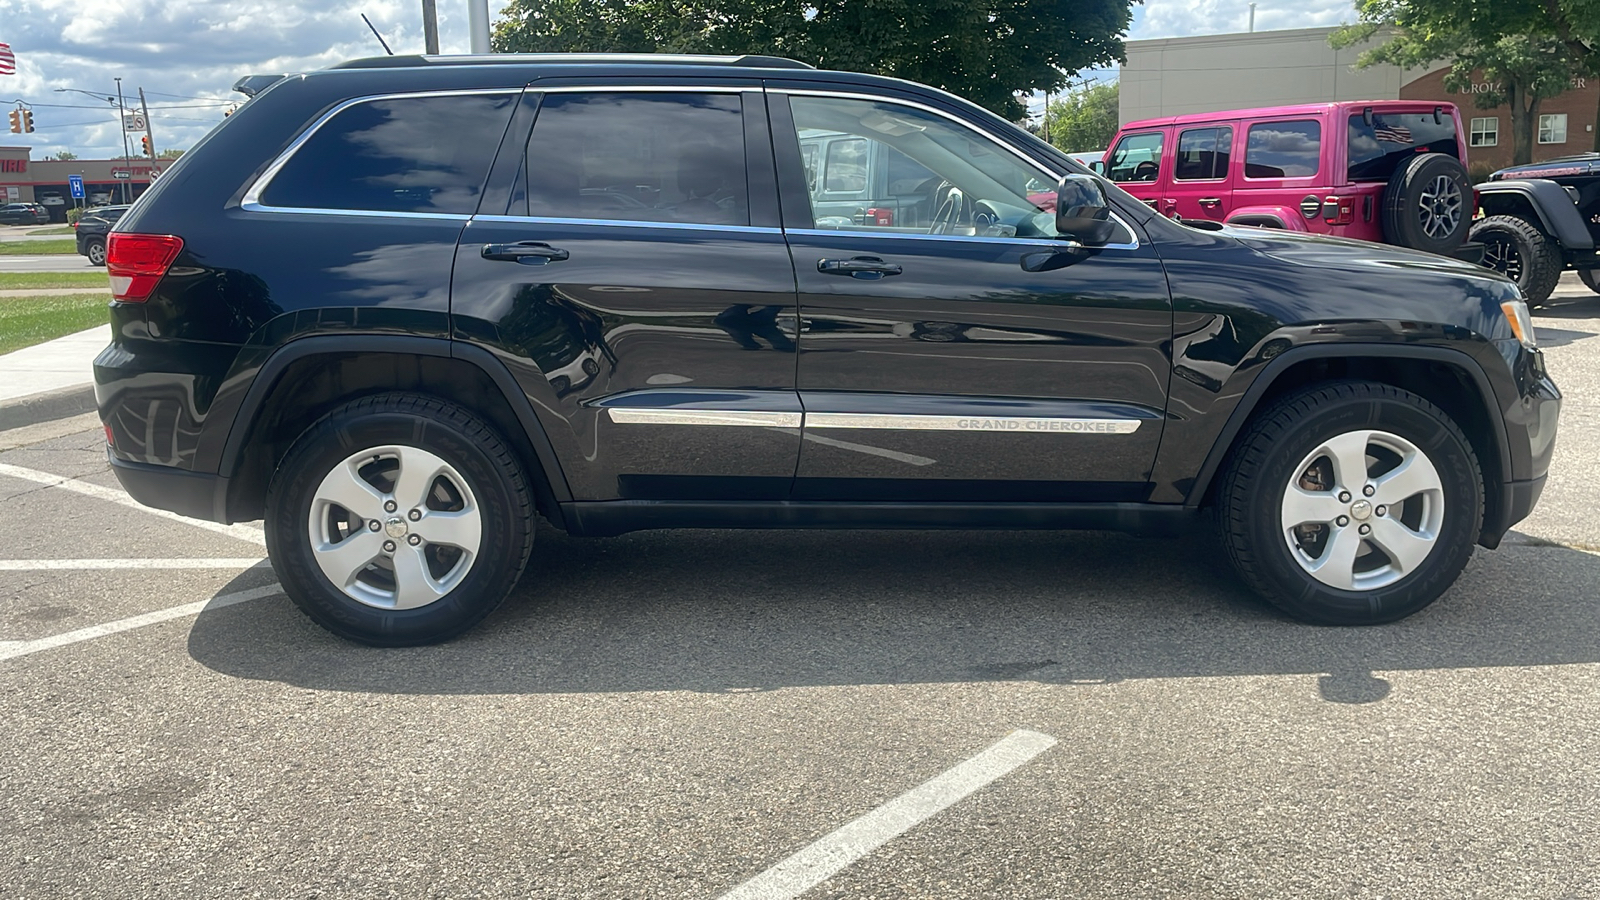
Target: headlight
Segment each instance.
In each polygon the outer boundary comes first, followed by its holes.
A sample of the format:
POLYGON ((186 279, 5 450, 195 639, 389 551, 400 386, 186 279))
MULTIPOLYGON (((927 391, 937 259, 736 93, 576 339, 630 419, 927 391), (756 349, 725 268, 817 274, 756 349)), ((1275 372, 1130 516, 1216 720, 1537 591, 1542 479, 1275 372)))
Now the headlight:
POLYGON ((1521 298, 1503 302, 1500 307, 1512 331, 1523 347, 1531 351, 1537 350, 1537 340, 1527 305, 1521 298))

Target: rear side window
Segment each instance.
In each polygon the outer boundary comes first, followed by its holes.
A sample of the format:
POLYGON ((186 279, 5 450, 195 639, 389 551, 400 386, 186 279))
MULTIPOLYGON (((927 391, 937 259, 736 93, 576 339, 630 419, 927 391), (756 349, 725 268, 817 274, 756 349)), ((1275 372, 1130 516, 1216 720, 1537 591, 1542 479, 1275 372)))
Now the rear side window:
POLYGON ((1219 127, 1189 130, 1182 132, 1179 138, 1174 177, 1179 180, 1219 180, 1227 178, 1233 137, 1233 127, 1219 127))
POLYGON ((1320 161, 1320 122, 1313 120, 1261 123, 1249 127, 1245 164, 1245 177, 1250 178, 1277 178, 1314 176, 1318 173, 1320 161))
POLYGON ((1365 114, 1350 115, 1348 127, 1348 177, 1350 181, 1387 181, 1404 161, 1420 153, 1443 153, 1455 158, 1460 156, 1454 117, 1441 114, 1437 123, 1431 112, 1419 114, 1373 113, 1371 124, 1367 124, 1365 114))
POLYGON ((1163 139, 1161 131, 1128 135, 1120 140, 1113 151, 1110 159, 1109 176, 1112 181, 1125 183, 1138 182, 1154 182, 1158 178, 1163 139))
POLYGON ((482 185, 506 127, 517 94, 393 98, 360 102, 337 113, 312 134, 275 176, 260 198, 265 206, 280 207, 472 215, 476 210, 482 185))
POLYGON ((741 100, 735 93, 549 93, 540 108, 527 149, 526 175, 530 216, 702 224, 749 225, 743 122, 741 100))

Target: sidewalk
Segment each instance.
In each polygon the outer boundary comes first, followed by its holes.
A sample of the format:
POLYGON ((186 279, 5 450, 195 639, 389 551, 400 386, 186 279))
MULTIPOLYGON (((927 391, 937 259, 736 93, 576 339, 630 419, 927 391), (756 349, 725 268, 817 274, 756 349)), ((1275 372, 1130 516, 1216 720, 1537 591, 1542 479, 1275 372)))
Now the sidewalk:
POLYGON ((0 429, 39 421, 41 416, 67 415, 93 409, 91 361, 111 341, 110 325, 103 325, 0 356, 0 429))

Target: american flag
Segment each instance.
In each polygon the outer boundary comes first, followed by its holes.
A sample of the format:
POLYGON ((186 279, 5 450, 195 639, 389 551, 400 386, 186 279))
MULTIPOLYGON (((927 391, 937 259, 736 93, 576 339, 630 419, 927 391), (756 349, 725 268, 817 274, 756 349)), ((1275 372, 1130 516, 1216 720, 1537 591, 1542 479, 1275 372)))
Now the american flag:
POLYGON ((1400 126, 1381 125, 1374 130, 1374 137, 1382 142, 1409 144, 1413 142, 1412 132, 1407 128, 1400 126))
POLYGON ((15 74, 16 69, 15 62, 15 57, 9 45, 5 43, 0 43, 0 75, 10 75, 15 74))

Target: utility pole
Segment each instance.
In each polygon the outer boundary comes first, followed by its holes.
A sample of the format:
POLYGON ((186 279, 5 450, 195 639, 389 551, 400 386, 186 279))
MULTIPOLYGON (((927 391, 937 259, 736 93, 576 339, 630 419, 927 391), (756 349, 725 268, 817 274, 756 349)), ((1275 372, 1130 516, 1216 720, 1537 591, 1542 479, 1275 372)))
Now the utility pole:
POLYGON ((425 53, 429 55, 436 55, 440 53, 439 42, 436 0, 422 0, 423 21, 425 40, 425 53))
POLYGON ((145 123, 145 132, 147 147, 151 165, 151 179, 152 185, 157 175, 156 168, 157 151, 154 142, 151 121, 143 90, 141 85, 139 92, 142 113, 145 123))
POLYGON ((1254 1, 1249 4, 1249 17, 1248 32, 1254 33, 1255 15, 1257 5, 1254 1))
POLYGON ((468 0, 469 28, 471 41, 470 50, 472 54, 487 54, 491 52, 490 45, 489 19, 487 5, 487 0, 468 0))
POLYGON ((121 131, 124 154, 124 164, 127 168, 128 178, 121 179, 122 195, 124 204, 130 203, 129 192, 131 176, 131 152, 128 140, 126 125, 126 109, 121 86, 121 77, 114 77, 117 87, 119 126, 121 131))

